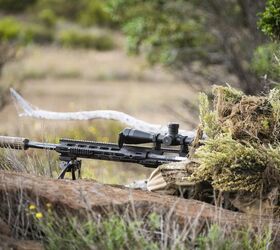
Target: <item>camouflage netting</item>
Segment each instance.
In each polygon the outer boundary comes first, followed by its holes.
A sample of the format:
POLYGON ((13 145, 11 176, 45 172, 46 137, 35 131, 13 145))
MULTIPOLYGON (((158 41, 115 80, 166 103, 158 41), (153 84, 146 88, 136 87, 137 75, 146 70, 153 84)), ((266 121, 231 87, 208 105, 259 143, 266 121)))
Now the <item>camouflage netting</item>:
POLYGON ((210 108, 208 97, 204 94, 200 94, 200 116, 202 129, 208 138, 202 143, 204 144, 196 149, 191 157, 198 163, 192 174, 188 177, 188 181, 195 183, 210 182, 214 189, 222 193, 229 195, 231 204, 240 210, 253 209, 259 207, 261 203, 263 208, 274 212, 279 210, 279 200, 278 196, 280 184, 280 91, 276 89, 271 90, 267 96, 248 96, 230 87, 215 86, 213 90, 214 98, 212 111, 210 108))
POLYGON ((213 91, 214 98, 211 110, 207 95, 200 94, 200 117, 201 123, 197 130, 197 134, 189 153, 189 161, 176 164, 163 165, 155 170, 148 181, 148 190, 161 191, 171 193, 179 189, 181 194, 188 198, 192 198, 218 204, 231 209, 252 213, 263 213, 280 215, 280 199, 279 195, 280 181, 280 90, 274 88, 267 96, 248 96, 230 87, 214 86, 213 91), (203 134, 208 137, 201 141, 203 134))

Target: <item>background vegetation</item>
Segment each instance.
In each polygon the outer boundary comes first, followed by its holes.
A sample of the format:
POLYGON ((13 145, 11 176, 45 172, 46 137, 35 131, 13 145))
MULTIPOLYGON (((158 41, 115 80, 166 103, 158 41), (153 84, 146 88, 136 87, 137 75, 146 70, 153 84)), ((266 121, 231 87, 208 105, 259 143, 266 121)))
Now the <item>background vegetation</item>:
MULTIPOLYGON (((117 23, 114 21, 106 10, 106 1, 94 0, 73 1, 59 0, 53 0, 49 1, 41 0, 30 0, 24 1, 10 0, 0 0, 0 75, 1 77, 4 65, 11 61, 20 57, 23 48, 34 44, 59 46, 67 48, 80 49, 93 49, 101 51, 106 51, 111 50, 117 47, 112 29, 117 27, 117 23)), ((6 81, 1 83, 0 90, 0 107, 5 104, 8 86, 12 84, 6 81)), ((16 84, 13 80, 12 85, 16 84)))
POLYGON ((147 249, 151 250, 168 249, 189 249, 214 250, 233 249, 251 250, 258 249, 262 250, 269 249, 273 244, 273 237, 269 228, 260 229, 256 232, 250 228, 235 228, 227 229, 226 227, 215 222, 201 228, 200 222, 190 221, 181 226, 163 214, 158 214, 151 211, 141 218, 136 215, 114 213, 102 218, 94 217, 87 221, 80 221, 76 218, 65 218, 61 219, 57 214, 52 213, 50 208, 42 213, 39 207, 29 211, 29 219, 35 219, 35 227, 37 228, 38 236, 42 235, 47 249, 78 249, 90 249, 94 248, 101 249, 147 249), (38 218, 39 214, 43 216, 38 218), (171 227, 167 225, 171 223, 171 227))
MULTIPOLYGON (((168 1, 137 1, 117 0, 119 1, 111 1, 111 10, 117 19, 121 24, 124 32, 127 36, 130 51, 136 53, 143 52, 152 63, 157 62, 161 62, 184 71, 193 61, 198 61, 202 63, 200 72, 209 65, 222 64, 226 66, 229 72, 233 73, 237 76, 241 88, 247 93, 255 93, 263 87, 260 80, 250 68, 252 62, 254 50, 259 46, 268 41, 264 36, 257 28, 258 13, 264 10, 265 2, 252 0, 239 1, 235 0, 223 0, 202 2, 194 0, 190 1, 177 0, 172 2, 168 1)), ((210 71, 209 74, 215 73, 210 71)))
MULTIPOLYGON (((2 75, 7 64, 24 56, 25 51, 33 46, 42 46, 78 50, 108 51, 118 49, 118 37, 124 35, 127 41, 127 49, 130 54, 144 55, 151 65, 161 64, 167 67, 174 75, 179 76, 187 83, 195 83, 201 88, 208 84, 226 82, 232 74, 236 80, 235 85, 240 87, 246 94, 254 94, 279 83, 280 2, 276 0, 263 1, 259 0, 212 0, 208 1, 184 0, 165 1, 159 0, 147 1, 131 0, 27 0, 23 1, 13 0, 0 0, 0 76, 2 75), (189 76, 198 76, 199 81, 189 76)), ((231 249, 269 249, 273 238, 269 229, 257 233, 250 229, 223 228, 215 224, 207 226, 201 233, 199 225, 186 224, 187 230, 180 231, 179 226, 175 223, 173 228, 168 231, 162 225, 166 223, 161 215, 151 213, 144 219, 125 217, 116 214, 101 218, 91 218, 90 222, 85 222, 75 218, 57 218, 56 212, 39 208, 30 209, 31 204, 25 204, 23 218, 29 217, 31 227, 25 230, 19 227, 14 231, 31 232, 32 236, 21 234, 15 236, 42 240, 49 249, 62 248, 92 248, 97 246, 104 249, 127 248, 166 249, 170 248, 231 249)), ((27 172, 47 176, 56 176, 58 171, 56 156, 52 157, 45 152, 40 154, 31 151, 20 154, 2 151, 1 160, 1 169, 27 172)), ((117 124, 90 126, 86 123, 86 127, 74 126, 59 132, 66 137, 106 141, 116 141, 115 137, 121 126, 117 124)), ((123 182, 125 178, 110 165, 105 176, 103 171, 103 179, 112 183, 123 182)), ((19 86, 19 81, 51 77, 48 71, 32 71, 17 80, 19 86)), ((6 103, 7 90, 10 84, 15 85, 16 80, 6 81, 0 84, 0 107, 6 103)), ((54 71, 53 77, 67 79, 76 79, 81 77, 80 72, 68 70, 62 74, 54 71)), ((57 141, 59 137, 32 133, 35 138, 57 141)), ((85 176, 89 178, 98 178, 98 173, 90 171, 86 163, 85 176)), ((118 80, 124 80, 127 76, 118 71, 118 80)), ((101 75, 98 80, 112 78, 112 75, 101 75)), ((139 171, 138 177, 142 176, 139 171)))
MULTIPOLYGON (((246 93, 251 94, 263 90, 265 82, 263 78, 276 81, 279 76, 278 55, 279 47, 265 37, 262 31, 274 39, 279 38, 279 0, 267 1, 266 11, 262 14, 265 8, 266 1, 247 0, 243 1, 233 0, 223 0, 202 2, 194 0, 190 1, 177 0, 173 1, 137 1, 118 0, 111 2, 110 9, 116 19, 121 25, 123 32, 127 35, 128 48, 131 53, 144 53, 151 63, 162 63, 168 65, 174 70, 180 70, 181 75, 184 79, 184 72, 190 69, 190 65, 197 61, 201 63, 198 72, 204 75, 206 66, 221 64, 226 66, 227 70, 237 76, 240 88, 246 93)), ((208 76, 215 74, 214 70, 207 71, 208 76)), ((220 76, 217 81, 227 81, 220 76)))
MULTIPOLYGON (((96 0, 69 1, 63 0, 31 0, 20 2, 13 0, 0 0, 0 10, 4 15, 0 22, 0 42, 6 44, 52 43, 62 46, 74 48, 93 48, 99 50, 109 50, 115 47, 112 34, 108 29, 121 30, 127 36, 127 47, 129 52, 135 54, 143 53, 151 64, 159 63, 171 67, 172 71, 180 75, 183 79, 187 79, 189 70, 202 75, 211 82, 211 75, 215 75, 215 66, 222 65, 227 69, 228 73, 237 76, 239 86, 246 93, 256 93, 264 88, 264 77, 276 81, 278 76, 278 71, 274 65, 272 70, 270 66, 278 63, 274 55, 278 53, 279 48, 270 41, 262 32, 274 39, 279 38, 279 2, 275 0, 264 1, 247 0, 243 1, 233 0, 225 0, 203 2, 194 0, 188 1, 181 0, 169 1, 108 0, 104 1, 96 0), (106 29, 100 32, 100 26, 106 29), (200 67, 191 67, 196 63, 200 67)), ((215 81, 228 81, 221 75, 216 77, 215 81)))

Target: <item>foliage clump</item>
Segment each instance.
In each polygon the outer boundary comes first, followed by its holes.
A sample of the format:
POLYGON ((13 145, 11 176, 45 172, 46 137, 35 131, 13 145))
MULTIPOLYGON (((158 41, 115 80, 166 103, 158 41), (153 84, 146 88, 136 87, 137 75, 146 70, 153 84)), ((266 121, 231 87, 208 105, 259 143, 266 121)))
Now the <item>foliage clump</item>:
POLYGON ((88 216, 87 220, 73 216, 67 216, 61 217, 53 208, 52 203, 47 203, 44 210, 34 204, 30 204, 27 210, 27 219, 34 228, 30 228, 32 239, 36 239, 42 241, 46 249, 147 249, 151 250, 168 249, 268 249, 273 243, 273 232, 265 227, 258 228, 258 234, 253 228, 238 227, 238 226, 230 228, 224 225, 220 225, 216 222, 205 223, 202 227, 201 223, 193 222, 187 220, 183 225, 179 223, 171 217, 167 219, 164 213, 157 213, 152 210, 145 213, 145 215, 140 216, 136 214, 112 212, 102 216, 98 214, 92 213, 88 216))
POLYGON ((200 100, 200 117, 203 130, 207 137, 202 146, 198 148, 193 156, 199 163, 197 167, 190 177, 190 180, 196 182, 208 181, 212 184, 213 188, 221 192, 229 192, 235 200, 242 193, 242 198, 246 197, 254 203, 255 198, 274 208, 279 208, 278 192, 280 185, 280 145, 279 141, 280 137, 280 91, 277 89, 272 89, 268 95, 260 96, 249 96, 245 95, 241 92, 230 87, 215 86, 213 89, 214 98, 212 111, 207 96, 201 93, 200 100))
POLYGON ((268 0, 267 2, 265 11, 262 13, 261 18, 259 22, 259 25, 262 31, 273 39, 279 40, 280 38, 280 4, 279 0, 268 0))
POLYGON ((205 18, 202 17, 201 12, 197 7, 188 2, 176 1, 146 1, 144 2, 135 0, 131 1, 110 1, 110 10, 113 16, 121 25, 125 34, 127 35, 128 49, 130 53, 138 53, 143 52, 146 56, 149 62, 153 64, 158 62, 170 66, 175 65, 180 68, 187 62, 199 59, 206 59, 208 54, 205 50, 212 48, 215 43, 214 36, 207 31, 205 18))
POLYGON ((96 35, 88 33, 84 33, 79 31, 73 30, 65 30, 59 34, 59 39, 58 37, 59 42, 63 47, 74 48, 84 48, 86 49, 93 48, 100 51, 105 51, 114 49, 115 45, 115 44, 111 36, 106 34, 102 34, 96 35))
POLYGON ((204 129, 207 136, 213 139, 221 134, 230 134, 234 140, 263 143, 267 144, 268 143, 273 144, 279 140, 280 132, 278 129, 280 123, 279 118, 280 93, 277 89, 272 90, 268 96, 248 96, 230 87, 214 87, 213 90, 214 97, 213 106, 213 112, 209 108, 209 103, 205 94, 201 94, 200 117, 204 129))
POLYGON ((215 189, 226 191, 253 191, 260 190, 261 186, 262 171, 264 171, 267 159, 258 149, 250 145, 245 145, 233 139, 228 135, 218 137, 215 139, 210 139, 206 141, 204 146, 199 149, 196 154, 196 157, 200 159, 200 165, 191 178, 198 181, 210 180, 215 189))
POLYGON ((251 64, 251 68, 254 73, 260 77, 265 76, 265 74, 267 78, 277 82, 279 78, 280 74, 279 60, 280 56, 280 45, 277 43, 268 43, 258 47, 254 52, 251 64))

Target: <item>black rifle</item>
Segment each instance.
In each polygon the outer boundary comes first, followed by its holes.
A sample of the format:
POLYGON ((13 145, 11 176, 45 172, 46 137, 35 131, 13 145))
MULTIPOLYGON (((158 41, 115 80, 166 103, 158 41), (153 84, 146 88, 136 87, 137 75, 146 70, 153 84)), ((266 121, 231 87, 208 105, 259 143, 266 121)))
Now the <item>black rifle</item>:
POLYGON ((26 138, 16 137, 0 136, 0 147, 5 148, 19 149, 26 150, 30 148, 53 150, 59 153, 60 155, 61 166, 62 170, 57 179, 63 179, 66 172, 71 172, 73 181, 76 177, 75 172, 78 171, 78 178, 80 177, 81 161, 77 158, 85 158, 124 162, 137 163, 146 167, 155 168, 160 165, 166 163, 183 161, 187 159, 188 147, 194 139, 178 134, 179 124, 169 124, 168 129, 168 133, 164 134, 148 133, 143 131, 126 128, 119 135, 119 139, 118 144, 97 142, 92 141, 65 139, 61 139, 59 144, 46 143, 31 141, 26 138), (143 144, 146 143, 152 143, 152 147, 142 147, 127 144, 143 144), (162 145, 169 147, 162 148, 162 145))

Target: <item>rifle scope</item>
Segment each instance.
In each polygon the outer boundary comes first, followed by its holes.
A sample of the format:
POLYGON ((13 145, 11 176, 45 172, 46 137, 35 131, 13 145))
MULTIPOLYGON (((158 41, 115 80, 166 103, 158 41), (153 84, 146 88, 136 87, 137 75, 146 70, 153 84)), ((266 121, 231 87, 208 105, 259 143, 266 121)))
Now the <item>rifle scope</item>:
POLYGON ((160 134, 144 132, 144 131, 127 128, 122 131, 119 135, 119 139, 118 143, 119 147, 122 147, 124 143, 125 144, 137 144, 150 143, 154 143, 154 148, 155 150, 159 150, 162 144, 166 146, 181 146, 181 152, 185 154, 186 154, 187 150, 187 146, 191 144, 192 140, 192 138, 178 134, 179 128, 179 124, 175 123, 170 123, 168 126, 168 132, 165 134, 160 134))

